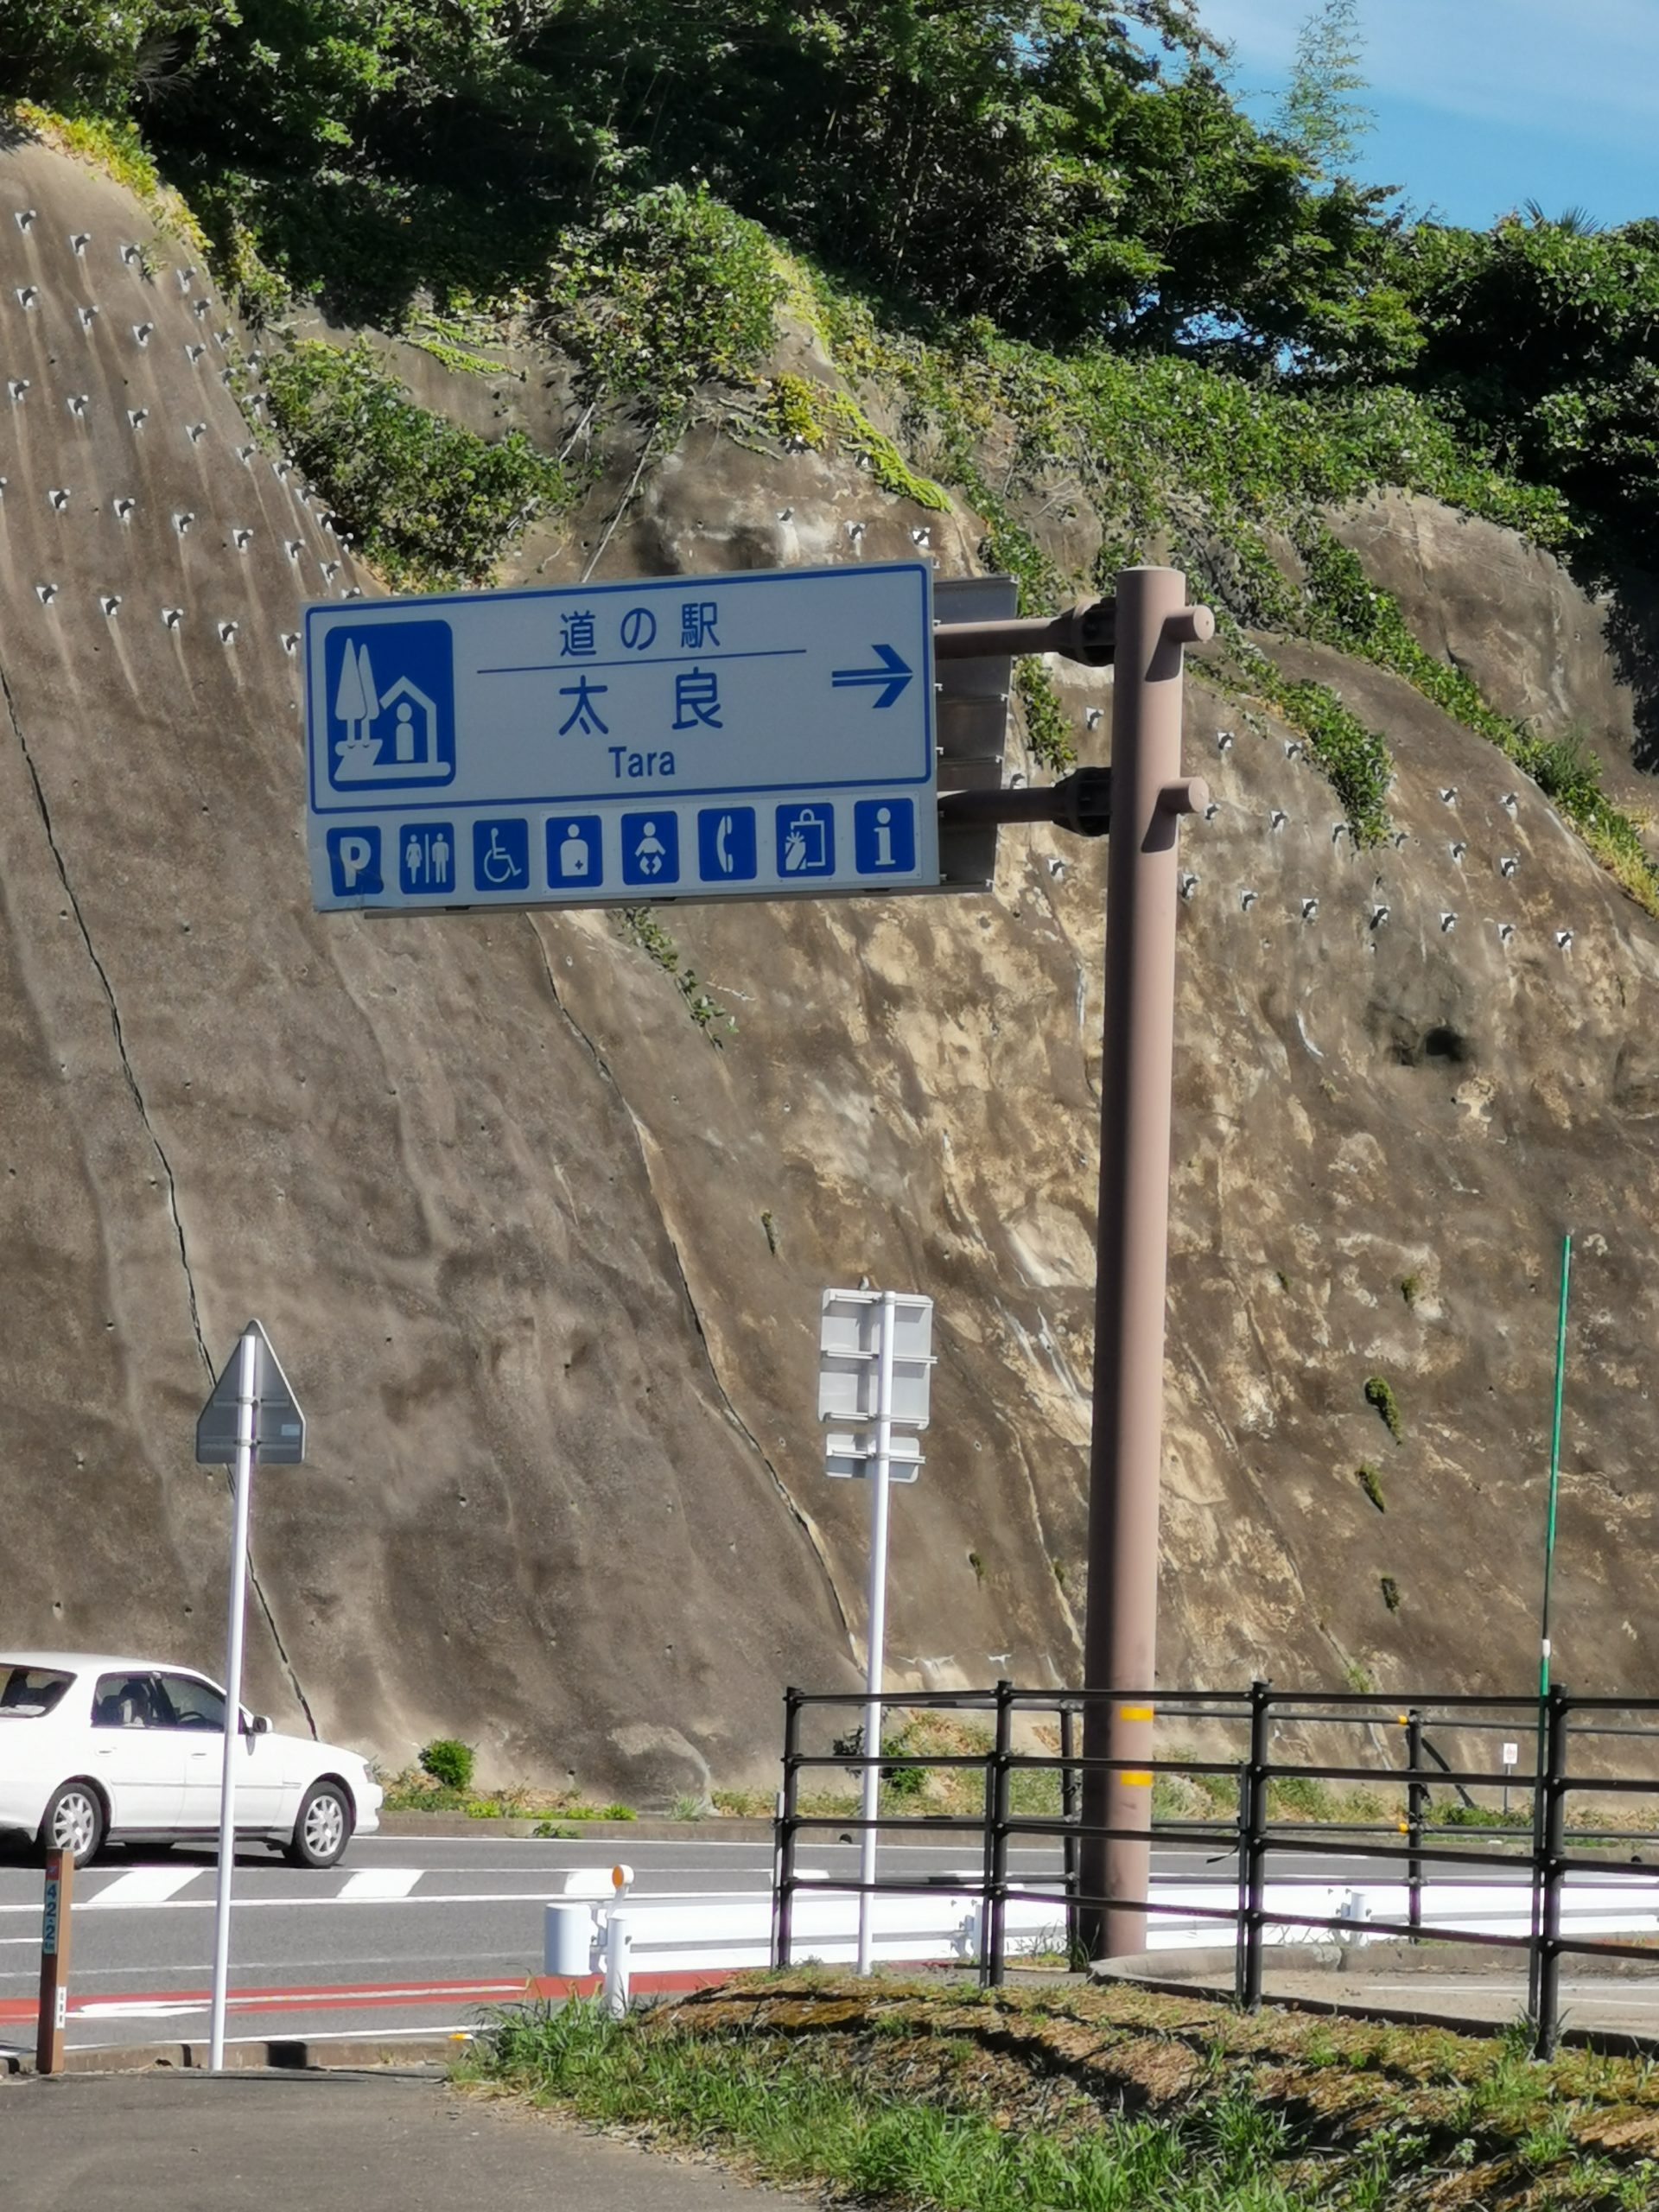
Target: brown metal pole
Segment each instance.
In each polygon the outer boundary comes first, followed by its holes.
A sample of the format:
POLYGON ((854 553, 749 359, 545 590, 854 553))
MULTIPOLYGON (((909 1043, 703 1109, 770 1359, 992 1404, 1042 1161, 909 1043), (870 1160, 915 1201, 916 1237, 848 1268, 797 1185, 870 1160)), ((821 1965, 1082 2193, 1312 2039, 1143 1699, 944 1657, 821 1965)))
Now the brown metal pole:
POLYGON ((36 2058, 37 2071, 42 2075, 58 2073, 63 2069, 70 1942, 70 1918, 74 1859, 72 1850, 54 1849, 47 1853, 45 1881, 36 2058))
POLYGON ((1123 1956, 1144 1950, 1150 1859, 1152 1691, 1154 1676, 1179 815, 1204 804, 1203 788, 1180 779, 1183 646, 1214 634, 1210 610, 1187 607, 1185 575, 1173 569, 1143 566, 1118 577, 1108 881, 1098 1243, 1084 1688, 1118 1694, 1085 1702, 1084 1757, 1135 1762, 1126 1772, 1085 1770, 1079 1892, 1127 1901, 1081 1916, 1090 1956, 1123 1956), (1103 1827, 1128 1832, 1110 1841, 1088 1831, 1103 1827))
POLYGON ((995 621, 935 624, 933 646, 935 661, 1054 652, 1090 666, 1108 666, 1114 658, 1115 602, 1108 599, 1079 604, 1052 617, 1018 617, 995 621))

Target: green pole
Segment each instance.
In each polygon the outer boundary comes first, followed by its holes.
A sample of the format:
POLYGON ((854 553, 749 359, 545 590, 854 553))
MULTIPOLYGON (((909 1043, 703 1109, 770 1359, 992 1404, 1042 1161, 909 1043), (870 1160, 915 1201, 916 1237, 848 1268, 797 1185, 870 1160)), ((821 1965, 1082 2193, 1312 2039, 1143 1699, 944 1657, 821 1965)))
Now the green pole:
POLYGON ((1552 1587, 1557 1522, 1560 1456, 1572 1237, 1568 1231, 1562 1238, 1560 1293, 1546 1531, 1540 1650, 1538 1731, 1533 1791, 1533 1892, 1532 1940, 1529 1948, 1529 2016, 1536 2021, 1540 2005, 1541 1910, 1542 1892, 1537 1878, 1543 1847, 1545 1815, 1543 1782, 1546 1754, 1547 1702, 1550 1683, 1552 1646, 1550 1631, 1552 1587))
POLYGON ((1556 1536, 1560 1459, 1572 1238, 1570 1231, 1562 1236, 1558 1324, 1548 1502, 1541 1633, 1539 1693, 1541 1700, 1547 1696, 1549 1688, 1552 1651, 1550 1630, 1553 1574, 1556 1536))

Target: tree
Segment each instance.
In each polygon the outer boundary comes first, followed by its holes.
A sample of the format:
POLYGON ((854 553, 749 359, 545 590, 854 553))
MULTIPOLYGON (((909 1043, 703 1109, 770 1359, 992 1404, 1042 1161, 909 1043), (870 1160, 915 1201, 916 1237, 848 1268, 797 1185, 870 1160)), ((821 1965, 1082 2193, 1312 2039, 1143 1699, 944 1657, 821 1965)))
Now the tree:
POLYGON ((336 717, 346 725, 349 738, 356 739, 365 734, 356 726, 361 724, 368 712, 367 696, 353 641, 348 639, 343 652, 334 711, 336 717))
POLYGON ((1303 22, 1298 40, 1291 79, 1280 104, 1277 118, 1280 129, 1319 175, 1344 174, 1353 162, 1359 143, 1374 118, 1371 111, 1351 96, 1366 90, 1367 80, 1360 66, 1364 39, 1357 18, 1357 0, 1322 0, 1303 22))
POLYGON ((1589 558, 1659 568, 1659 223, 1648 219, 1605 232, 1509 215, 1487 233, 1423 224, 1400 240, 1392 272, 1422 332, 1422 347, 1409 379, 1491 451, 1501 467, 1530 481, 1554 486, 1573 503, 1590 533, 1589 558))

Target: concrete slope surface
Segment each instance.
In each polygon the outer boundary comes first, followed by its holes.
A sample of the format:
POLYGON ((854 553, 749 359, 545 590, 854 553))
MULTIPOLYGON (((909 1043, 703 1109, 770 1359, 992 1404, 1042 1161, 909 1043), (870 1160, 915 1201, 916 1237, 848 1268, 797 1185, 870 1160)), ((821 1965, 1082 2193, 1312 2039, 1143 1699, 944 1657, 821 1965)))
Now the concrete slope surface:
MULTIPOLYGON (((897 1499, 888 1649, 896 1684, 1075 1678, 1083 1592, 1103 852, 1045 831, 1007 833, 993 897, 658 910, 681 963, 737 1024, 713 1050, 666 969, 607 914, 375 921, 310 913, 302 848, 296 616, 306 598, 373 587, 248 426, 204 275, 115 188, 33 146, 0 160, 0 1083, 9 1205, 0 1367, 0 1619, 10 1641, 135 1644, 213 1663, 227 1535, 224 1484, 189 1464, 194 1412, 245 1318, 265 1320, 310 1416, 314 1463, 258 1483, 257 1699, 396 1760, 440 1732, 479 1742, 486 1774, 564 1773, 643 1802, 771 1772, 783 1681, 851 1685, 862 1630, 863 1493, 823 1481, 812 1413, 818 1290, 859 1277, 936 1296, 941 1359, 924 1479, 897 1499)), ((1286 664, 1331 680, 1395 748, 1397 843, 1360 852, 1292 733, 1192 674, 1187 757, 1218 804, 1185 837, 1165 1530, 1167 1676, 1524 1688, 1533 1661, 1556 1242, 1570 1222, 1582 1255, 1561 1535, 1560 1671, 1579 1688, 1646 1686, 1642 1627, 1650 1605, 1656 932, 1499 753, 1376 671, 1289 646, 1286 664), (1363 1395, 1380 1374, 1403 1415, 1396 1442, 1363 1395)), ((973 518, 925 515, 836 459, 764 455, 702 429, 645 476, 598 573, 683 572, 911 552, 925 527, 944 573, 970 565, 973 518)), ((1109 687, 1067 682, 1081 751, 1103 756, 1109 687)), ((534 560, 550 579, 583 572, 598 527, 534 560)))

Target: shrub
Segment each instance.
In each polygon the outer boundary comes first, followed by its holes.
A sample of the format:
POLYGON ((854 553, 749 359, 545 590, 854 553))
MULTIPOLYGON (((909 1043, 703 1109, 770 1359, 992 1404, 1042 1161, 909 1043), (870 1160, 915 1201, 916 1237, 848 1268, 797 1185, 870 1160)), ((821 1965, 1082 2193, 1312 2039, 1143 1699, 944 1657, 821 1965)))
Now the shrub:
POLYGON ((293 459, 323 492, 361 550, 396 589, 434 590, 486 584, 510 542, 535 514, 566 501, 565 479, 556 463, 538 453, 519 432, 493 443, 416 405, 378 364, 365 340, 346 350, 308 340, 270 359, 265 371, 272 421, 293 459))
POLYGON ((1396 1443, 1402 1438, 1403 1420, 1396 1397, 1387 1380, 1380 1376, 1373 1376, 1368 1379, 1364 1386, 1365 1401, 1375 1408, 1396 1443))
POLYGON ((1384 1574, 1380 1579, 1380 1591, 1385 1605, 1391 1614, 1399 1611, 1402 1601, 1402 1594, 1397 1581, 1391 1575, 1384 1574))
MULTIPOLYGON (((916 1796, 925 1792, 930 1770, 921 1766, 882 1766, 880 1778, 891 1792, 901 1797, 916 1796)), ((894 1758, 907 1757, 912 1751, 911 1730, 906 1726, 883 1736, 880 1747, 883 1756, 894 1758)), ((834 1740, 831 1747, 836 1757, 858 1758, 864 1747, 862 1726, 834 1740)))
POLYGON ((429 1742, 419 1752, 419 1764, 423 1770, 442 1787, 463 1792, 471 1787, 474 1766, 474 1752, 472 1747, 456 1739, 439 1738, 429 1742))
POLYGON ((1362 1463, 1356 1471, 1357 1479, 1366 1497, 1379 1512, 1386 1511, 1385 1500, 1376 1471, 1368 1463, 1362 1463))
POLYGON ((621 397, 643 404, 660 422, 681 413, 699 382, 747 383, 773 343, 775 308, 785 290, 764 232, 699 188, 692 194, 676 184, 640 194, 593 226, 570 228, 561 239, 550 276, 543 315, 546 334, 578 359, 594 398, 621 397))

